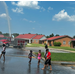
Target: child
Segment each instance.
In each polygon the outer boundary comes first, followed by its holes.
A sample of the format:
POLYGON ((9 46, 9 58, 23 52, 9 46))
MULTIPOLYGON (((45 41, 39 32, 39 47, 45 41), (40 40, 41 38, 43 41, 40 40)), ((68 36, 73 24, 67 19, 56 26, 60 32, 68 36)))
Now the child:
POLYGON ((4 43, 3 46, 3 50, 0 56, 0 58, 1 58, 3 54, 4 60, 5 62, 5 53, 6 47, 4 43))
POLYGON ((51 63, 51 52, 50 54, 49 49, 46 49, 47 56, 45 61, 44 68, 41 68, 44 70, 47 64, 50 66, 50 70, 52 70, 51 63))
POLYGON ((28 56, 29 60, 30 59, 29 63, 31 64, 32 57, 33 55, 32 54, 32 50, 30 50, 30 52, 28 56))
POLYGON ((41 51, 40 49, 37 56, 38 58, 38 65, 39 65, 41 58, 41 51))

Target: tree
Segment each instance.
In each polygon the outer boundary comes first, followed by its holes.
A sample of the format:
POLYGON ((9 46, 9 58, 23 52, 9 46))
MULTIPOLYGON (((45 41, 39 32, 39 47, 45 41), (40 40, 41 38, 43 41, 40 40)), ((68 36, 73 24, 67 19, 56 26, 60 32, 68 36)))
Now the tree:
POLYGON ((1 30, 0 33, 1 34, 2 34, 1 30))
POLYGON ((75 36, 72 37, 75 38, 75 36))
POLYGON ((54 35, 57 36, 59 36, 59 34, 54 35))
POLYGON ((51 36, 46 36, 46 38, 49 38, 51 36))
POLYGON ((27 33, 30 34, 32 33, 27 33))
POLYGON ((51 37, 53 37, 54 36, 53 32, 50 36, 51 37))
POLYGON ((9 33, 4 33, 3 35, 7 37, 9 37, 9 33))

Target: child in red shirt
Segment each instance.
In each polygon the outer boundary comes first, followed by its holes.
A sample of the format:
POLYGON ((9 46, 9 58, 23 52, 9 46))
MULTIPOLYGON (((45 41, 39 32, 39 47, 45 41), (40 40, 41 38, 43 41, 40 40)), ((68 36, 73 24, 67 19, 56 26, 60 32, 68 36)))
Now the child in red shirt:
POLYGON ((45 69, 46 65, 49 64, 50 66, 50 70, 52 70, 51 63, 51 52, 50 54, 49 49, 46 49, 47 55, 47 57, 45 63, 44 68, 41 69, 45 69))

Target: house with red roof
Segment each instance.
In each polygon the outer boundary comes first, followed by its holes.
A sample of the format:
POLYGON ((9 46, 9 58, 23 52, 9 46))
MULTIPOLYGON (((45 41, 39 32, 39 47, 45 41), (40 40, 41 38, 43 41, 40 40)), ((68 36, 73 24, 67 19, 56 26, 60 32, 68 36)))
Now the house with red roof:
POLYGON ((71 48, 75 48, 75 39, 72 39, 71 42, 71 48))
POLYGON ((37 35, 32 39, 32 43, 37 44, 42 44, 44 42, 42 40, 46 39, 45 35, 37 35))
POLYGON ((33 38, 37 35, 35 34, 22 34, 18 36, 14 39, 17 40, 25 40, 25 42, 30 43, 32 43, 32 38, 33 38))
POLYGON ((47 38, 43 35, 31 34, 22 34, 18 36, 15 38, 15 44, 17 41, 18 46, 20 43, 28 42, 26 43, 34 43, 38 44, 41 43, 42 45, 42 40, 47 38))
POLYGON ((45 44, 46 43, 48 46, 54 46, 54 42, 60 42, 61 44, 61 46, 68 47, 70 47, 70 43, 73 38, 67 35, 62 35, 64 36, 56 36, 48 38, 43 40, 45 44))

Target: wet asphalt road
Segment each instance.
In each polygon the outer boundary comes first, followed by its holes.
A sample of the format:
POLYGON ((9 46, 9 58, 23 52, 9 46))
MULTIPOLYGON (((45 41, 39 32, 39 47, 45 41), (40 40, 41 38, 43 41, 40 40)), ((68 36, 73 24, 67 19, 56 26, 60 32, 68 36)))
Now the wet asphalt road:
MULTIPOLYGON (((38 63, 37 59, 33 58, 32 61, 31 65, 29 65, 28 61, 30 60, 27 58, 29 51, 23 51, 18 49, 8 48, 6 50, 6 59, 4 63, 3 58, 3 56, 0 60, 0 74, 50 74, 48 73, 55 74, 75 74, 75 69, 73 69, 70 67, 68 67, 60 65, 52 64, 52 69, 53 69, 50 73, 49 69, 48 71, 49 67, 44 70, 41 70, 42 66, 43 68, 43 63, 45 62, 41 61, 39 68, 37 65, 37 61, 38 63)), ((2 50, 2 49, 1 47, 0 50, 0 54, 2 50)))
MULTIPOLYGON (((36 52, 38 52, 40 50, 43 52, 45 52, 45 48, 41 47, 26 47, 26 50, 32 50, 36 52)), ((50 49, 50 52, 59 53, 71 53, 63 50, 62 50, 50 49)))

